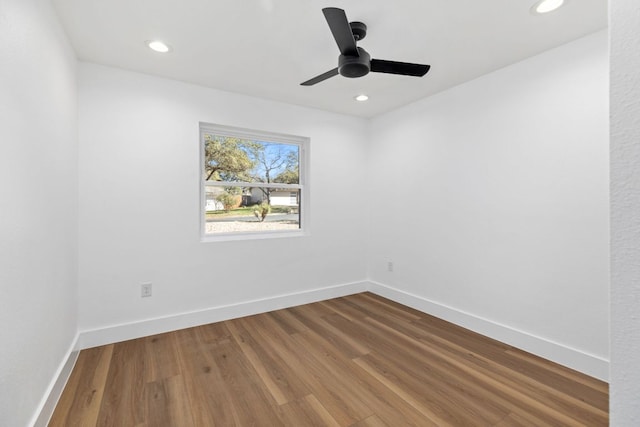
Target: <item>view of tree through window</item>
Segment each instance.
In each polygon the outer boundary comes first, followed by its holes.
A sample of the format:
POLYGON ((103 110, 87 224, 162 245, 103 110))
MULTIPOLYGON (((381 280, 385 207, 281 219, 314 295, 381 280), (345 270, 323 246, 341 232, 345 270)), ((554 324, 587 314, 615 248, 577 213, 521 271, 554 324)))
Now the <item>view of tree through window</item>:
POLYGON ((299 230, 301 226, 301 205, 302 185, 300 177, 301 161, 301 143, 272 141, 257 137, 247 138, 213 132, 202 129, 201 134, 203 149, 202 167, 204 231, 205 235, 233 233, 247 233, 299 230))

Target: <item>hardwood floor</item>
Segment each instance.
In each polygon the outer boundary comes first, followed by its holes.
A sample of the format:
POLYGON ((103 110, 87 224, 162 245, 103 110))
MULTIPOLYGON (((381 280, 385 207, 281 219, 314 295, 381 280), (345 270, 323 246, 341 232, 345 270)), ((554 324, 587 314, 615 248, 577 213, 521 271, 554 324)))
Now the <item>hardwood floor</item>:
POLYGON ((608 426, 608 388, 607 384, 372 294, 366 293, 89 349, 82 351, 49 426, 181 426, 356 426, 360 427, 399 426, 608 426))

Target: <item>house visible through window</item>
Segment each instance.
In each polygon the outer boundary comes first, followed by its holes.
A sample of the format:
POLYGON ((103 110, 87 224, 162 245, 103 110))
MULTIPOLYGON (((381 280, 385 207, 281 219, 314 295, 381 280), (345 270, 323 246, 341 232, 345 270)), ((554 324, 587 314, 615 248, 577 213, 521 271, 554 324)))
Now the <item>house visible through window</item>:
POLYGON ((205 238, 219 236, 275 237, 282 235, 301 234, 306 226, 307 209, 305 180, 308 146, 308 138, 254 131, 200 123, 201 161, 202 232, 205 238))

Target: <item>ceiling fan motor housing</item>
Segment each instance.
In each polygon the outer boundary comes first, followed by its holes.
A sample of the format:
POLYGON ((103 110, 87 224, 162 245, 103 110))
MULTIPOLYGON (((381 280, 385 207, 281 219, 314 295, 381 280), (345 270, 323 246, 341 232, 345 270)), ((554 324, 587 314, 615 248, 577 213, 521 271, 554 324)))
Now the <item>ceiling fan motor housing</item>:
POLYGON ((362 47, 357 47, 359 56, 345 55, 340 55, 339 58, 339 67, 338 65, 339 74, 345 77, 354 78, 363 76, 369 73, 370 69, 370 55, 362 47))

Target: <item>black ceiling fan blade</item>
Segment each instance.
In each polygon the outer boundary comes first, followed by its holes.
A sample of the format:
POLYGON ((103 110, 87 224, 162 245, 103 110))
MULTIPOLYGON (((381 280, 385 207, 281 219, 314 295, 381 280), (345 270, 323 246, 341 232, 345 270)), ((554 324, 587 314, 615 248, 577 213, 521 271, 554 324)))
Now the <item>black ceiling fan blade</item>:
POLYGON ((325 17, 335 40, 340 50, 341 54, 351 56, 359 56, 355 40, 344 10, 337 8, 330 7, 322 9, 325 17))
POLYGON ((331 77, 335 76, 339 74, 338 69, 339 68, 336 68, 329 71, 315 77, 309 80, 302 83, 300 84, 303 86, 309 86, 314 85, 323 81, 331 77))
POLYGON ((370 63, 370 71, 374 72, 395 74, 420 77, 425 75, 430 69, 430 65, 419 64, 382 60, 372 59, 370 63))

